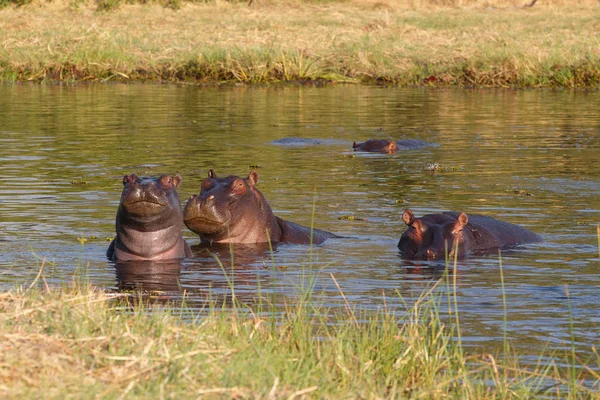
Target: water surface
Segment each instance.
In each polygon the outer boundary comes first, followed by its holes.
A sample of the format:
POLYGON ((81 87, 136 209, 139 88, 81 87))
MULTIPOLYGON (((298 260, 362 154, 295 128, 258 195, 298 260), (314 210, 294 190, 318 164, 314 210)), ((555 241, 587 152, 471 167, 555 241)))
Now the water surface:
MULTIPOLYGON (((382 307, 404 311, 401 295, 409 304, 441 276, 426 263, 411 263, 398 258, 396 244, 405 227, 400 214, 409 206, 417 216, 451 209, 487 215, 522 225, 542 235, 546 242, 524 246, 502 254, 508 314, 507 336, 523 351, 570 348, 569 304, 571 300, 576 348, 583 354, 600 345, 600 285, 597 225, 600 221, 600 169, 598 165, 600 142, 600 93, 539 91, 397 89, 358 87, 203 88, 184 86, 126 85, 1 85, 0 96, 0 287, 4 290, 33 281, 44 258, 44 276, 49 285, 60 285, 79 268, 87 269, 92 283, 115 291, 140 287, 176 301, 184 290, 193 306, 231 293, 222 269, 204 249, 193 246, 195 256, 178 265, 121 267, 107 261, 103 255, 114 232, 115 215, 125 174, 182 174, 183 183, 179 191, 183 201, 197 190, 210 168, 223 175, 247 175, 251 168, 258 169, 259 185, 277 215, 305 225, 311 225, 345 236, 316 247, 280 244, 271 255, 267 249, 234 249, 235 295, 250 302, 259 294, 283 305, 310 283, 316 300, 335 308, 344 306, 332 273, 353 307, 375 310, 382 307), (352 153, 352 142, 373 138, 422 139, 438 146, 388 155, 352 153), (271 143, 286 137, 316 138, 315 145, 289 146, 271 143), (443 168, 434 173, 427 168, 436 162, 443 168)), ((468 346, 490 352, 502 345, 504 312, 498 256, 493 254, 460 261, 455 270, 463 339, 468 346)), ((230 270, 229 248, 216 248, 226 269, 230 270)), ((198 245, 199 239, 187 230, 183 235, 191 245, 198 245)))

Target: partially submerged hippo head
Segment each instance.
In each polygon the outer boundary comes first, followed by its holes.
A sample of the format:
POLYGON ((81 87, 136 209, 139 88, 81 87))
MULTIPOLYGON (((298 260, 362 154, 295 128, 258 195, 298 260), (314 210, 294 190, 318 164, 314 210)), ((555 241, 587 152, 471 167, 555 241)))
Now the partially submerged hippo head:
POLYGON ((121 196, 120 207, 120 214, 133 222, 144 224, 151 230, 158 225, 162 225, 163 221, 174 218, 181 214, 179 198, 176 188, 180 186, 182 178, 178 175, 172 176, 163 175, 158 178, 144 177, 139 177, 135 174, 124 176, 123 181, 124 188, 121 196))
POLYGON ((403 213, 402 218, 408 228, 402 235, 398 244, 398 247, 402 256, 408 259, 419 259, 424 260, 444 259, 447 252, 450 257, 454 257, 455 251, 458 251, 458 258, 464 257, 466 252, 465 247, 465 241, 469 241, 469 234, 465 234, 465 228, 468 223, 468 216, 462 211, 455 219, 446 214, 434 214, 428 215, 422 218, 416 218, 410 209, 406 209, 403 213))
POLYGON ((446 251, 450 258, 456 257, 461 258, 470 253, 485 253, 526 243, 540 242, 544 239, 537 234, 523 227, 487 216, 472 214, 469 218, 464 212, 445 212, 438 214, 429 214, 419 218, 415 218, 412 212, 408 209, 403 212, 402 217, 408 228, 402 235, 398 244, 398 248, 404 258, 413 259, 430 260, 439 259, 444 260, 446 251))
POLYGON ((215 172, 211 168, 207 178, 202 181, 200 195, 193 195, 188 201, 184 210, 184 223, 190 230, 199 235, 202 241, 211 243, 215 242, 256 243, 272 241, 278 241, 281 234, 279 226, 268 203, 262 194, 255 186, 258 181, 258 174, 254 171, 250 172, 247 178, 241 178, 237 176, 218 178, 215 172))
POLYGON ((157 178, 147 177, 142 177, 132 174, 124 176, 123 181, 124 186, 116 219, 116 230, 117 236, 106 253, 109 258, 117 260, 156 260, 161 259, 184 258, 189 252, 189 248, 184 241, 181 233, 183 226, 180 202, 176 188, 180 185, 182 178, 178 175, 173 176, 163 175, 157 178))
POLYGON ((353 148, 356 152, 356 150, 368 152, 377 152, 381 153, 390 154, 395 153, 397 149, 397 145, 395 141, 391 140, 379 139, 372 139, 361 143, 353 142, 353 148))

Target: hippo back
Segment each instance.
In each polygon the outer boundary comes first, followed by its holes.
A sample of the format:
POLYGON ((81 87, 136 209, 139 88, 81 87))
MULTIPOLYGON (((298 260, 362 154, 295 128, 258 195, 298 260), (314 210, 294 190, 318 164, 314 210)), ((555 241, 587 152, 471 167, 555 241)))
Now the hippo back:
POLYGON ((340 237, 330 232, 314 228, 313 229, 293 222, 284 220, 276 216, 276 218, 282 232, 281 242, 284 242, 298 244, 311 244, 311 230, 312 232, 312 244, 322 244, 326 239, 340 237))
MULTIPOLYGON (((539 242, 543 240, 539 235, 527 229, 517 225, 495 219, 491 217, 473 214, 469 214, 467 228, 473 237, 474 241, 470 246, 472 250, 481 250, 493 248, 498 248, 525 243, 539 242)), ((443 215, 447 215, 452 219, 456 219, 460 213, 458 212, 444 212, 443 215)))

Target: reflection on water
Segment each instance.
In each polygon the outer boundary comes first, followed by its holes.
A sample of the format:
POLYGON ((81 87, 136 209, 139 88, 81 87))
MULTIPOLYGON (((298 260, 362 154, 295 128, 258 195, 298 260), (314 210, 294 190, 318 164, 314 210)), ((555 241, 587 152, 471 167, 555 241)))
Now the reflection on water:
MULTIPOLYGON (((360 87, 296 88, 209 88, 143 85, 40 86, 1 85, 0 98, 0 286, 5 289, 34 279, 44 258, 47 284, 58 285, 72 276, 74 271, 85 266, 93 283, 114 290, 146 290, 176 301, 185 293, 187 305, 202 307, 208 298, 217 301, 234 294, 245 303, 266 297, 281 305, 294 300, 302 290, 312 290, 314 300, 331 308, 344 307, 332 273, 351 305, 375 310, 384 306, 401 311, 442 276, 439 266, 400 260, 395 246, 405 226, 400 215, 408 207, 417 215, 448 210, 488 215, 524 226, 544 236, 545 242, 520 247, 503 254, 502 265, 506 287, 508 323, 507 334, 523 352, 550 344, 551 349, 570 347, 569 313, 573 313, 575 345, 582 352, 600 344, 600 314, 596 311, 600 290, 597 225, 600 221, 600 171, 597 165, 600 142, 599 93, 538 91, 505 91, 394 89, 360 87), (205 249, 191 232, 183 232, 195 256, 180 263, 115 264, 106 260, 104 253, 114 233, 114 219, 124 174, 154 175, 180 173, 184 179, 179 191, 182 200, 195 193, 210 167, 224 174, 246 175, 251 166, 260 170, 259 187, 278 216, 305 225, 319 227, 343 236, 314 247, 284 244, 275 248, 234 246, 232 257, 228 246, 205 249), (353 153, 352 142, 372 139, 420 139, 439 145, 389 155, 353 153), (310 144, 294 145, 284 138, 308 138, 310 144), (442 168, 431 172, 426 166, 436 163, 442 168), (568 308, 567 285, 572 307, 568 308)), ((464 340, 472 347, 498 348, 502 343, 504 312, 498 255, 486 255, 459 261, 454 273, 464 340)), ((436 289, 444 294, 445 284, 436 289)))
POLYGON ((180 291, 180 277, 182 264, 180 260, 162 260, 160 261, 117 261, 114 266, 116 272, 117 286, 119 290, 134 291, 139 290, 145 291, 176 292, 180 291))

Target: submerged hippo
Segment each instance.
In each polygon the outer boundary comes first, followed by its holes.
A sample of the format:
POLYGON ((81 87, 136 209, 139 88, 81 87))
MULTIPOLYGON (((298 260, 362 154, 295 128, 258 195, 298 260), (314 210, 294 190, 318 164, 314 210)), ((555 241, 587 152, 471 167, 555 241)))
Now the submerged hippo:
POLYGON ((425 147, 432 146, 432 144, 418 139, 405 139, 397 141, 382 139, 371 139, 361 143, 353 142, 353 149, 356 151, 375 152, 387 154, 392 154, 397 151, 417 149, 425 147))
POLYGON ((116 218, 116 237, 111 243, 106 254, 109 259, 122 261, 135 260, 157 260, 183 258, 191 255, 191 250, 182 237, 183 221, 179 197, 176 189, 180 184, 182 179, 179 175, 171 176, 163 175, 158 178, 142 177, 133 174, 124 176, 123 181, 124 186, 116 218))
MULTIPOLYGON (((253 170, 246 179, 235 176, 218 178, 215 172, 211 169, 201 185, 200 194, 191 196, 184 209, 184 222, 189 229, 198 235, 203 243, 247 243, 284 242, 300 244, 311 244, 311 229, 301 225, 281 219, 273 214, 269 204, 261 192, 255 186, 259 179, 258 174, 253 170)), ((312 229, 312 243, 319 244, 337 235, 318 229, 312 229)))
POLYGON ((377 152, 386 154, 390 154, 395 153, 397 149, 397 145, 395 141, 382 139, 373 139, 360 143, 353 142, 353 149, 356 151, 377 152))
POLYGON ((413 213, 407 208, 402 217, 408 228, 401 236, 398 247, 403 257, 409 259, 444 259, 446 247, 450 257, 454 257, 454 250, 458 244, 458 258, 462 258, 471 253, 481 253, 524 243, 541 242, 542 238, 537 234, 519 226, 484 216, 474 215, 468 217, 465 213, 451 212, 445 212, 441 214, 429 214, 419 218, 415 218, 413 213))

